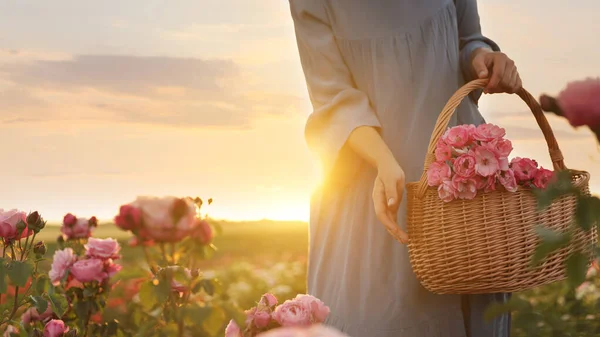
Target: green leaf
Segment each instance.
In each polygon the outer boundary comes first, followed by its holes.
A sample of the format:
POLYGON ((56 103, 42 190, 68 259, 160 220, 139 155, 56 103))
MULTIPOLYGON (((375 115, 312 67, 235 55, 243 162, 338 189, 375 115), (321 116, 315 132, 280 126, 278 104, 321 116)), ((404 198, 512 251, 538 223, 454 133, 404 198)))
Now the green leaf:
POLYGON ((30 296, 30 298, 34 305, 38 313, 41 314, 45 312, 47 310, 48 306, 48 302, 46 299, 41 296, 30 296))
POLYGON ((36 279, 35 288, 35 293, 40 296, 46 292, 48 288, 49 283, 50 285, 49 278, 45 275, 41 275, 36 279))
POLYGON ((61 317, 64 315, 68 308, 68 303, 65 297, 59 294, 54 293, 49 295, 49 298, 53 312, 59 317, 61 317))
POLYGON ((23 287, 26 285, 28 280, 31 276, 33 272, 33 267, 30 263, 18 261, 13 261, 8 269, 8 275, 11 280, 16 286, 23 287))
POLYGON ((155 287, 150 280, 143 283, 140 288, 139 295, 140 301, 144 309, 148 311, 152 309, 158 302, 156 294, 155 287))
POLYGON ((561 171, 556 174, 556 178, 544 189, 535 189, 533 192, 537 199, 538 203, 538 209, 542 210, 546 208, 551 205, 553 201, 565 195, 573 193, 578 193, 578 190, 573 186, 571 173, 568 171, 561 171))
POLYGON ((213 296, 215 291, 215 286, 213 282, 213 280, 208 279, 204 279, 200 281, 202 287, 208 295, 213 296))
POLYGON ((75 311, 78 317, 84 321, 82 322, 86 322, 91 310, 91 303, 87 301, 83 301, 79 300, 81 301, 77 301, 75 307, 75 311))
POLYGON ((0 258, 0 294, 3 294, 7 292, 6 272, 6 265, 5 260, 0 258))
POLYGON ((587 270, 588 264, 588 258, 584 254, 578 253, 574 253, 566 260, 566 269, 569 282, 571 286, 576 287, 580 285, 585 281, 586 277, 587 270))
POLYGON ((537 235, 541 240, 540 244, 536 248, 532 261, 534 265, 538 264, 554 251, 559 249, 569 243, 571 237, 569 233, 562 233, 543 227, 537 227, 535 230, 537 235))
POLYGON ((114 320, 111 321, 107 323, 107 336, 114 336, 117 334, 118 326, 118 321, 114 320))
POLYGON ((576 216, 576 221, 580 228, 587 231, 592 228, 593 225, 597 223, 598 219, 598 215, 600 206, 600 199, 584 195, 580 195, 577 199, 576 216))

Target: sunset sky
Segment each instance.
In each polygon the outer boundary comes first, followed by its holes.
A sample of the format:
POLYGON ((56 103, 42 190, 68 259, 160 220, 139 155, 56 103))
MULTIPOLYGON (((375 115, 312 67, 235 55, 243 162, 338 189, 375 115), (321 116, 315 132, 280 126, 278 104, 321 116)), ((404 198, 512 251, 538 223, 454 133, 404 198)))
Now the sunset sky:
MULTIPOLYGON (((121 205, 140 195, 185 195, 215 198, 210 212, 213 217, 235 220, 269 219, 307 220, 309 195, 319 178, 319 167, 307 149, 303 137, 304 123, 311 109, 299 60, 287 0, 117 1, 54 1, 24 0, 2 3, 0 13, 0 190, 0 209, 40 210, 47 219, 58 220, 67 212, 110 220, 121 205)), ((600 75, 600 46, 598 42, 600 2, 596 0, 561 1, 553 0, 481 0, 479 4, 484 33, 495 40, 517 63, 526 88, 535 95, 559 92, 568 81, 600 75)), ((515 146, 515 155, 531 156, 548 166, 549 160, 541 134, 526 106, 515 96, 485 96, 480 105, 486 119, 505 127, 515 146)), ((562 119, 550 118, 569 167, 587 170, 594 176, 600 175, 600 152, 588 130, 575 131, 562 119)), ((593 189, 600 193, 600 179, 592 178, 593 189)))

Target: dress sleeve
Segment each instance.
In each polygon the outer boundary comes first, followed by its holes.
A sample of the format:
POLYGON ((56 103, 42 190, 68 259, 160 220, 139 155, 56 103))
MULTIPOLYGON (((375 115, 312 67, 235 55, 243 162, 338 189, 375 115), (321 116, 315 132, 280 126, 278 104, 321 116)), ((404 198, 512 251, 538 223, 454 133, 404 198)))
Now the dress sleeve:
POLYGON ((327 11, 323 2, 319 0, 289 0, 300 58, 313 110, 307 121, 305 129, 305 137, 309 148, 320 157, 326 177, 335 169, 342 164, 347 174, 350 166, 356 166, 358 158, 352 158, 355 154, 348 148, 344 146, 351 132, 359 126, 371 126, 380 130, 380 123, 370 104, 369 99, 366 94, 356 88, 352 75, 345 62, 336 43, 334 34, 329 23, 327 11))
MULTIPOLYGON (((482 35, 480 22, 480 18, 478 13, 477 0, 454 0, 456 5, 458 29, 459 33, 459 42, 461 67, 465 81, 470 81, 476 79, 477 75, 473 71, 471 61, 471 55, 473 51, 479 48, 487 48, 496 51, 500 51, 499 46, 492 40, 482 35)), ((477 91, 473 93, 472 97, 476 102, 481 95, 481 91, 477 91)))

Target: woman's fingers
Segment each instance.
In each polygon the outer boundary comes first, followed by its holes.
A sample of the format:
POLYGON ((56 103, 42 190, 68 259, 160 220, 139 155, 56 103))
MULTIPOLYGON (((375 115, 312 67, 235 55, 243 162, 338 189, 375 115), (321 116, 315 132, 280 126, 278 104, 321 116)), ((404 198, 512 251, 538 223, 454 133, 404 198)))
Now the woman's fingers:
POLYGON ((408 237, 407 233, 400 229, 400 228, 397 224, 397 206, 393 207, 398 199, 398 190, 387 189, 382 180, 378 177, 375 182, 373 193, 373 199, 376 215, 378 219, 385 227, 388 232, 399 241, 403 243, 408 243, 408 237))

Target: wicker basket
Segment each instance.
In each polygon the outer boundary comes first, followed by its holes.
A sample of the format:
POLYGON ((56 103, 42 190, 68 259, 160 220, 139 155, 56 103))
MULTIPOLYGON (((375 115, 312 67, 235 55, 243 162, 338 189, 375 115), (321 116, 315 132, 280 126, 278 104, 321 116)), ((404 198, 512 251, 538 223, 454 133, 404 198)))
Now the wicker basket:
MULTIPOLYGON (((434 153, 437 142, 447 128, 450 117, 461 102, 471 91, 484 87, 488 80, 475 80, 460 88, 450 99, 439 116, 431 138, 425 164, 425 169, 420 181, 407 184, 408 208, 407 225, 410 241, 408 245, 411 265, 421 284, 431 292, 442 294, 517 292, 566 278, 564 262, 572 251, 588 251, 597 240, 595 228, 587 232, 576 229, 571 244, 548 256, 540 265, 533 267, 531 262, 538 240, 534 230, 536 225, 543 225, 555 230, 563 231, 572 230, 576 203, 576 196, 566 196, 556 201, 546 210, 538 212, 536 199, 530 189, 519 187, 518 191, 513 193, 502 190, 481 194, 472 200, 457 200, 447 203, 440 200, 437 189, 428 187, 426 169, 435 159, 434 153)), ((517 94, 527 103, 544 135, 555 170, 559 171, 566 170, 561 152, 551 129, 537 101, 526 90, 521 89, 517 94)), ((589 194, 589 173, 571 170, 574 185, 583 192, 589 194)))

